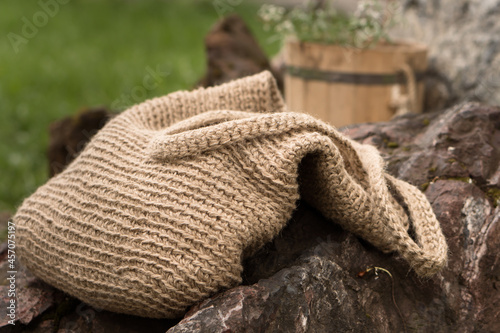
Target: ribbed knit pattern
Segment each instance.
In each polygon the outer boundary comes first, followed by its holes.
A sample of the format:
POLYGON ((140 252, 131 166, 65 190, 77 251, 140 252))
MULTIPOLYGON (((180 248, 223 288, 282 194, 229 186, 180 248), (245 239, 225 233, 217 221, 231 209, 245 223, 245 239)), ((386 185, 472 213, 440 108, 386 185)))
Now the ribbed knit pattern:
POLYGON ((242 259, 276 236, 289 220, 300 196, 330 218, 385 251, 398 251, 420 276, 433 275, 446 264, 447 247, 438 223, 425 196, 414 187, 384 173, 382 160, 375 148, 359 144, 344 137, 332 127, 306 114, 287 112, 271 74, 263 73, 216 87, 188 92, 178 92, 137 105, 117 116, 95 135, 82 152, 62 173, 51 179, 23 203, 15 216, 19 254, 25 264, 36 276, 91 305, 112 311, 150 317, 179 317, 191 305, 224 288, 232 287, 241 282, 242 259), (411 226, 416 236, 412 239, 407 232, 411 226))

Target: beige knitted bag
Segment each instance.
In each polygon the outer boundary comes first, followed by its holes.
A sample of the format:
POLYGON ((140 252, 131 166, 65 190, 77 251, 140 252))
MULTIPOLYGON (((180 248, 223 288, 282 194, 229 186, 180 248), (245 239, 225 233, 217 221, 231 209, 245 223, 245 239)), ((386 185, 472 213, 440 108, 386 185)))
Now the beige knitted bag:
POLYGON ((350 141, 330 126, 305 114, 287 112, 271 75, 264 73, 216 87, 188 92, 178 92, 137 105, 117 116, 98 132, 75 161, 62 173, 51 179, 23 203, 14 218, 17 225, 19 254, 27 267, 38 277, 87 303, 107 310, 149 317, 180 317, 189 306, 224 288, 233 287, 241 282, 242 259, 278 234, 294 211, 299 195, 323 213, 384 251, 398 251, 420 276, 428 276, 440 270, 446 263, 447 247, 439 225, 425 196, 416 188, 385 173, 382 160, 375 148, 350 141), (413 239, 408 233, 410 225, 414 232, 413 239))

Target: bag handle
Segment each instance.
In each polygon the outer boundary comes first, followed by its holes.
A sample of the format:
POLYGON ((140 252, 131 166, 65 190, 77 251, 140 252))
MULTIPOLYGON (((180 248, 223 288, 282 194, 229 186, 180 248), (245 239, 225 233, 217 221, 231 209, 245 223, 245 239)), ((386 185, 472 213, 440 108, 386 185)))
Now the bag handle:
POLYGON ((415 241, 411 238, 406 230, 395 230, 397 242, 397 250, 402 256, 420 276, 430 276, 436 273, 444 267, 447 263, 448 249, 446 241, 436 217, 429 202, 424 194, 414 186, 387 174, 386 173, 385 177, 389 184, 398 191, 407 206, 415 237, 415 241))
MULTIPOLYGON (((332 136, 329 126, 307 114, 291 112, 268 113, 264 114, 260 113, 236 111, 208 111, 180 122, 173 126, 159 132, 149 144, 148 153, 151 158, 162 160, 168 160, 186 157, 204 152, 209 150, 213 150, 228 144, 233 144, 264 136, 277 135, 292 131, 313 131, 328 136, 332 136)), ((334 134, 335 139, 345 143, 346 139, 337 134, 334 134)))

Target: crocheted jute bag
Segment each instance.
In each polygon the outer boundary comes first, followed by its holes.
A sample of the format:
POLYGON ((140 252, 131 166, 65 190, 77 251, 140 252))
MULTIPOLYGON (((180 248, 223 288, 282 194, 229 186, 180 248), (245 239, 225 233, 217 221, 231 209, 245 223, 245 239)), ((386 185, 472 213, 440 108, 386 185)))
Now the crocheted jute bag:
POLYGON ((27 267, 39 278, 93 306, 112 311, 150 317, 179 317, 190 306, 222 289, 232 287, 241 282, 242 259, 276 236, 289 220, 300 196, 325 215, 384 251, 397 251, 420 276, 431 276, 446 264, 447 246, 439 225, 428 201, 418 189, 385 173, 382 159, 375 148, 349 140, 330 126, 306 114, 287 112, 270 72, 263 73, 216 87, 188 92, 178 92, 137 105, 117 116, 95 135, 82 152, 62 173, 51 179, 24 202, 15 216, 19 255, 27 267))

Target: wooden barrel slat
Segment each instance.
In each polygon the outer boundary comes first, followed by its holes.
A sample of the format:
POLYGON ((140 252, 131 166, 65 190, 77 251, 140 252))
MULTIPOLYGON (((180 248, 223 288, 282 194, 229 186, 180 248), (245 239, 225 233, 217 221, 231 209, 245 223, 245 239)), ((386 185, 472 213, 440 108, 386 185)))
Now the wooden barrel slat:
POLYGON ((384 44, 368 49, 359 49, 343 47, 338 45, 330 45, 293 41, 288 41, 285 45, 285 62, 291 72, 285 74, 285 97, 290 110, 309 113, 338 127, 355 123, 385 121, 390 120, 394 114, 391 94, 394 86, 398 84, 402 93, 406 92, 406 80, 401 79, 402 74, 401 69, 406 63, 416 75, 417 86, 415 112, 422 112, 423 86, 421 79, 427 68, 427 48, 424 44, 399 42, 392 44, 384 44))

